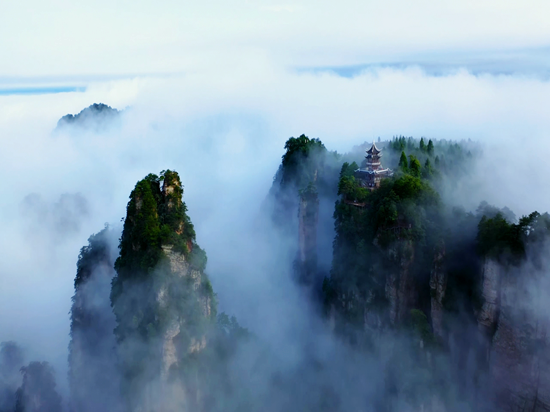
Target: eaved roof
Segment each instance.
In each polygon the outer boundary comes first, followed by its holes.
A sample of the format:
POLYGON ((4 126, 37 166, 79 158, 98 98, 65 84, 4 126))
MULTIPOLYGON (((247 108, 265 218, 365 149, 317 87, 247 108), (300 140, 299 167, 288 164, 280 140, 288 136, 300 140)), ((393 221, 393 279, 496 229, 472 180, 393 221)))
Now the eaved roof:
POLYGON ((367 154, 373 155, 377 155, 377 154, 381 153, 381 149, 380 151, 376 146, 374 142, 373 142, 372 146, 367 152, 367 154))

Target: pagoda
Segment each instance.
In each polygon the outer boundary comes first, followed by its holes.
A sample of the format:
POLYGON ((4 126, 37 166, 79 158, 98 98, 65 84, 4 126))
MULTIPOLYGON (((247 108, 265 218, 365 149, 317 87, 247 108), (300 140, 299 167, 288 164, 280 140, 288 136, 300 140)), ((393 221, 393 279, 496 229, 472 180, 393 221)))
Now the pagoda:
POLYGON ((372 147, 366 151, 367 155, 364 163, 364 167, 355 170, 354 175, 360 182, 361 186, 373 190, 379 187, 382 179, 393 176, 393 171, 387 168, 383 170, 380 160, 382 156, 381 151, 376 146, 373 141, 372 147))

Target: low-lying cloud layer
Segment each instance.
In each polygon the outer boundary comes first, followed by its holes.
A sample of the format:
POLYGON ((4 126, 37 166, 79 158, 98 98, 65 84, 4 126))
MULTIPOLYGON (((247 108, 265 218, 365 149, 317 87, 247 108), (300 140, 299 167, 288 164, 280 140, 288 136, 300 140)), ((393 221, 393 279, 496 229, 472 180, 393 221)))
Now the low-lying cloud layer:
POLYGON ((28 352, 27 360, 48 360, 55 366, 63 392, 65 385, 70 306, 78 254, 89 235, 102 229, 105 222, 117 224, 124 215, 128 196, 136 181, 149 173, 167 169, 178 170, 185 188, 184 198, 197 233, 197 242, 206 250, 209 260, 207 269, 223 310, 236 315, 241 323, 266 337, 284 343, 286 335, 295 333, 308 318, 294 316, 301 300, 287 275, 276 271, 278 255, 272 253, 268 240, 257 242, 264 234, 257 217, 278 166, 286 138, 302 134, 321 138, 328 149, 346 152, 355 145, 378 138, 387 139, 398 134, 440 139, 470 139, 480 141, 484 156, 478 170, 472 170, 472 178, 449 195, 453 203, 474 209, 481 200, 513 210, 518 215, 550 209, 550 197, 544 189, 548 165, 550 118, 546 110, 550 102, 550 83, 533 77, 473 75, 464 70, 448 76, 432 77, 417 68, 369 70, 350 79, 327 73, 316 74, 291 72, 266 60, 258 59, 221 70, 214 68, 182 76, 142 78, 91 84, 85 93, 26 96, 0 96, 0 133, 3 145, 0 155, 1 190, 0 217, 0 245, 4 257, 0 263, 0 341, 17 340, 28 352), (122 115, 122 124, 102 134, 87 131, 52 133, 60 116, 77 112, 95 102, 102 102, 119 109, 128 108, 122 115))

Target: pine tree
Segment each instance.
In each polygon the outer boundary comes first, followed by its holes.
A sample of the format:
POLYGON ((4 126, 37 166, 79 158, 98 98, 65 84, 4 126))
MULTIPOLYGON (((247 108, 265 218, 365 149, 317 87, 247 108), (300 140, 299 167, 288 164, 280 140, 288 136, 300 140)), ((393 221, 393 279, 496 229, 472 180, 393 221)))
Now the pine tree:
POLYGON ((420 146, 419 144, 420 151, 425 152, 426 152, 427 148, 423 138, 421 138, 420 141, 420 146))
POLYGON ((418 159, 413 155, 409 155, 410 160, 409 165, 409 170, 410 174, 416 177, 420 177, 421 175, 421 165, 418 159))
POLYGON ((433 169, 430 161, 429 158, 427 158, 422 171, 422 174, 424 178, 430 178, 433 174, 433 169))
POLYGON ((427 146, 427 151, 428 155, 433 156, 434 150, 434 146, 432 140, 430 139, 427 146))
POLYGON ((408 162, 407 157, 404 151, 402 151, 400 158, 399 164, 399 168, 405 172, 407 172, 409 167, 408 166, 408 162))

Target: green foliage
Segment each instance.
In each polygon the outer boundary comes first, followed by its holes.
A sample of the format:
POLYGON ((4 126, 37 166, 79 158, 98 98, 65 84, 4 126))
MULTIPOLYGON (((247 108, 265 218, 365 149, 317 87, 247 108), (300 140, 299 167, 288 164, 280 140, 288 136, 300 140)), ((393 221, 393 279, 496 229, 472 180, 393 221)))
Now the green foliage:
POLYGON ((440 205, 439 196, 427 181, 407 173, 382 180, 380 187, 372 192, 367 190, 363 198, 359 194, 362 188, 359 183, 351 174, 349 164, 344 164, 340 173, 339 192, 342 199, 336 202, 334 215, 336 236, 334 242, 334 252, 331 276, 322 283, 326 306, 336 299, 346 299, 338 304, 345 308, 345 317, 350 323, 363 322, 362 303, 356 303, 357 299, 364 301, 368 299, 372 308, 380 308, 386 306, 385 287, 385 273, 389 270, 395 270, 396 260, 390 258, 392 245, 401 242, 415 241, 413 248, 429 250, 438 232, 440 205), (347 202, 356 199, 364 199, 364 206, 360 207, 347 202))
POLYGON ((120 246, 120 256, 114 264, 120 276, 127 277, 144 275, 157 264, 160 257, 160 222, 158 214, 158 199, 160 199, 160 188, 157 176, 151 174, 137 183, 130 196, 130 200, 127 207, 127 215, 124 225, 120 246))
POLYGON ((158 263, 162 253, 161 245, 173 245, 174 249, 187 255, 190 253, 195 243, 195 230, 188 216, 186 205, 182 200, 183 190, 178 174, 173 171, 167 170, 161 172, 160 177, 151 173, 138 183, 131 194, 127 209, 127 216, 125 222, 120 244, 120 256, 114 264, 119 278, 140 277, 146 276, 158 263), (159 187, 163 181, 163 190, 159 187))
POLYGON ((434 152, 434 145, 432 140, 430 139, 427 146, 427 150, 426 150, 429 156, 433 156, 434 152))
POLYGON ((304 188, 299 190, 299 196, 304 199, 310 199, 312 198, 317 199, 318 195, 318 192, 316 186, 313 182, 309 182, 307 186, 304 188))
POLYGON ((390 227, 397 223, 398 217, 398 210, 397 205, 399 201, 399 198, 393 190, 391 190, 387 197, 383 199, 380 203, 380 207, 377 213, 377 226, 385 228, 390 227))
POLYGON ((80 251, 77 263, 77 271, 74 283, 75 290, 90 277, 96 265, 110 262, 111 257, 107 239, 110 229, 107 223, 105 224, 105 228, 100 232, 89 237, 87 246, 82 247, 80 251))
POLYGON ((399 162, 399 165, 398 165, 401 171, 406 172, 408 172, 409 167, 408 164, 408 160, 406 155, 404 151, 403 152, 402 150, 401 155, 399 162))
POLYGON ((285 144, 285 153, 282 157, 282 162, 275 176, 270 192, 270 197, 273 201, 272 218, 279 230, 290 233, 294 232, 295 212, 298 207, 299 197, 306 194, 314 187, 320 197, 334 197, 338 180, 338 170, 342 163, 339 155, 335 152, 329 152, 319 139, 311 139, 303 134, 297 138, 290 137, 285 144))
MULTIPOLYGON (((425 137, 417 141, 411 137, 398 136, 392 139, 388 145, 390 157, 394 165, 398 164, 398 170, 404 173, 410 173, 418 177, 418 170, 422 170, 420 174, 423 178, 430 179, 435 188, 448 190, 460 181, 460 177, 467 176, 471 171, 471 164, 477 160, 477 147, 472 141, 467 142, 463 141, 459 143, 445 140, 428 140, 427 145, 425 137), (417 164, 411 166, 403 154, 412 155, 419 161, 420 165, 425 165, 427 160, 430 160, 430 168, 419 168, 417 164)), ((391 163, 386 166, 392 167, 391 163)))
POLYGON ((348 201, 353 202, 363 203, 367 201, 369 196, 369 190, 360 186, 356 178, 352 176, 351 177, 345 176, 339 181, 338 188, 338 194, 343 196, 344 199, 348 201))
POLYGON ((420 139, 419 148, 421 152, 425 152, 427 151, 427 147, 424 141, 424 138, 422 138, 420 139))
POLYGON ((416 198, 420 192, 424 188, 422 181, 417 177, 410 175, 403 175, 394 181, 393 190, 398 197, 402 199, 416 198))
POLYGON ((524 245, 521 238, 521 226, 509 223, 500 212, 495 217, 489 218, 483 216, 478 226, 478 244, 479 250, 482 255, 490 255, 496 257, 506 252, 510 252, 514 254, 524 254, 524 245))
POLYGON ((343 165, 340 174, 340 179, 338 185, 338 195, 342 195, 345 200, 352 202, 357 202, 362 203, 368 200, 369 193, 368 189, 361 187, 354 175, 354 171, 358 169, 358 165, 354 162, 350 164, 346 162, 343 165))
POLYGON ((520 218, 518 224, 510 223, 500 210, 492 217, 488 217, 484 214, 478 225, 477 245, 479 253, 483 256, 500 257, 516 260, 525 257, 527 243, 539 243, 550 234, 550 216, 547 214, 541 215, 536 211, 527 216, 520 218))
POLYGON ((307 156, 311 150, 317 148, 326 150, 325 147, 319 139, 310 139, 302 133, 298 138, 290 137, 285 144, 286 153, 283 155, 282 160, 283 165, 286 166, 291 163, 295 162, 294 155, 297 153, 307 156))
POLYGON ((413 155, 409 155, 410 160, 409 165, 409 171, 411 175, 418 178, 421 177, 422 170, 421 169, 421 165, 418 159, 413 155))
POLYGON ((347 162, 345 162, 342 166, 340 173, 340 179, 344 177, 353 177, 354 173, 359 167, 356 162, 352 162, 351 164, 347 162))
POLYGON ((311 139, 303 134, 296 138, 290 137, 285 144, 286 153, 282 156, 282 167, 283 171, 281 183, 283 185, 294 184, 297 188, 301 188, 311 181, 315 180, 315 174, 321 165, 317 164, 316 160, 320 154, 326 154, 326 149, 320 140, 315 138, 311 139))
POLYGON ((194 243, 191 251, 189 255, 189 261, 190 265, 200 271, 204 271, 206 267, 207 261, 207 256, 205 251, 198 246, 198 244, 194 243))
POLYGON ((425 162, 424 167, 422 170, 422 177, 426 179, 430 179, 433 176, 434 172, 429 158, 427 158, 425 162))

